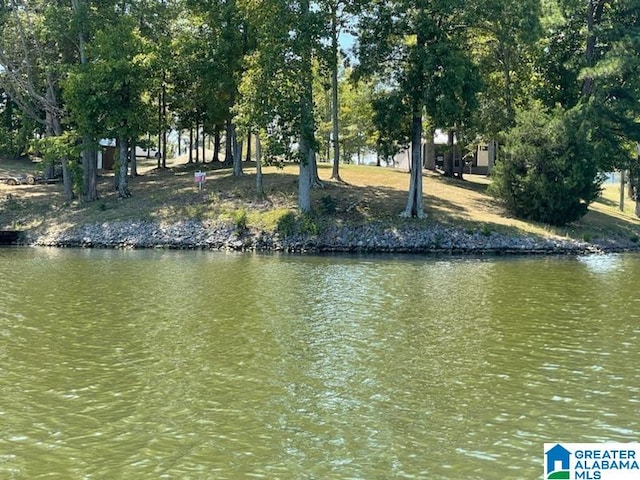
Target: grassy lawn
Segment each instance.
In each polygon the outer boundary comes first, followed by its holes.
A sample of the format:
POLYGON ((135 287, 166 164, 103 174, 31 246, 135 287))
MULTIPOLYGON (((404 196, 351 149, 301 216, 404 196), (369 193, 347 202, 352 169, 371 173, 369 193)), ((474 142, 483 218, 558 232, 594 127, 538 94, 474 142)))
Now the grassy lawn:
MULTIPOLYGON (((100 178, 100 200, 92 203, 68 202, 63 198, 61 185, 11 186, 0 184, 0 229, 55 228, 65 228, 84 223, 142 219, 174 222, 186 219, 235 220, 240 216, 245 217, 249 226, 267 230, 275 229, 279 219, 290 212, 295 212, 297 193, 297 166, 289 165, 282 169, 267 167, 263 169, 266 198, 258 199, 255 194, 255 164, 244 164, 245 174, 242 178, 233 178, 230 170, 210 165, 186 165, 184 157, 172 161, 168 170, 155 170, 155 159, 141 159, 138 164, 142 175, 131 180, 132 199, 119 200, 112 187, 113 173, 103 173, 100 178), (207 172, 207 181, 203 192, 196 191, 192 173, 199 168, 207 172)), ((617 185, 607 185, 600 200, 592 205, 589 213, 579 222, 560 228, 520 220, 510 217, 496 200, 486 194, 489 178, 477 175, 466 175, 465 180, 447 179, 430 172, 424 174, 424 202, 427 218, 423 220, 401 219, 398 215, 405 205, 409 181, 407 171, 369 166, 340 165, 343 184, 330 180, 331 165, 319 164, 319 174, 326 187, 313 191, 313 201, 317 224, 355 225, 372 222, 391 227, 407 224, 426 226, 433 223, 460 226, 466 229, 507 233, 565 237, 588 241, 615 235, 627 238, 637 238, 640 234, 640 220, 633 215, 634 203, 628 199, 624 213, 618 210, 619 189, 617 185)), ((0 177, 10 174, 34 172, 39 166, 27 160, 0 160, 0 177)))

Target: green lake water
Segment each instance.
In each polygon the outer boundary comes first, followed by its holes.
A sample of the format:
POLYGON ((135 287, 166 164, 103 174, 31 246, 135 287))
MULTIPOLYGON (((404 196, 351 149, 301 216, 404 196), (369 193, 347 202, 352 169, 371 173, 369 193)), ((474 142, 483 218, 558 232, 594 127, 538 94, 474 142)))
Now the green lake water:
POLYGON ((60 250, 0 248, 0 479, 393 479, 533 479, 542 477, 543 442, 640 441, 640 255, 539 258, 470 258, 277 256, 202 252, 60 250))

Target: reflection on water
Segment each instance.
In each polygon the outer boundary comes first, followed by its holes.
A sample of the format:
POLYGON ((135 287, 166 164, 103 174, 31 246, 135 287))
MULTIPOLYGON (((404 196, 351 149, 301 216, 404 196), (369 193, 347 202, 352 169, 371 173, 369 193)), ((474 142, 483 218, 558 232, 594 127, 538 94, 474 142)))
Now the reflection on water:
POLYGON ((542 468, 542 444, 546 441, 588 442, 637 441, 640 377, 635 366, 640 362, 640 256, 620 255, 574 258, 467 259, 403 257, 305 257, 220 254, 205 252, 134 252, 0 249, 0 474, 0 478, 57 479, 145 478, 400 478, 457 479, 538 478, 542 468))

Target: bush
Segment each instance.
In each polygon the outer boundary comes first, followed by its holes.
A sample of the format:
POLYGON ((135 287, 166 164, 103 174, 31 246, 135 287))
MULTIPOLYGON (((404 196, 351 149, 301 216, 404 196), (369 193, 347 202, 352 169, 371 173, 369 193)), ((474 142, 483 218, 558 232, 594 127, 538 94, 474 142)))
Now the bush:
POLYGON ((288 212, 279 219, 277 226, 277 231, 285 237, 291 236, 299 234, 306 235, 318 235, 321 231, 320 226, 313 215, 307 214, 303 214, 299 215, 293 212, 288 212))
POLYGON ((284 215, 278 220, 276 229, 279 233, 285 237, 291 236, 297 233, 298 228, 296 215, 292 212, 289 212, 284 215))
POLYGON ((248 226, 248 216, 247 212, 243 207, 243 209, 232 212, 231 216, 236 228, 239 232, 243 232, 247 230, 248 226))
POLYGON ((599 196, 602 179, 599 174, 589 142, 588 125, 578 110, 565 112, 558 110, 550 112, 538 105, 527 111, 518 113, 516 126, 510 131, 505 155, 496 167, 490 192, 502 200, 509 211, 519 217, 555 225, 563 225, 581 218, 587 211, 589 205, 599 196))

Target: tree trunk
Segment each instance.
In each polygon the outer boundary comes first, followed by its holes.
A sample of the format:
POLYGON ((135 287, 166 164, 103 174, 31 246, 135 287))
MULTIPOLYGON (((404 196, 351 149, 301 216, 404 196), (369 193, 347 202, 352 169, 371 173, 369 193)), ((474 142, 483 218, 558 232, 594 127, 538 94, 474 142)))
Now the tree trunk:
MULTIPOLYGON (((92 138, 88 135, 84 135, 82 140, 83 146, 83 150, 81 155, 83 168, 83 183, 84 197, 85 201, 91 202, 98 199, 97 182, 97 151, 92 138)), ((80 64, 85 65, 89 62, 86 53, 86 33, 82 27, 78 34, 78 45, 80 60, 80 64)), ((72 0, 72 9, 76 14, 80 14, 81 10, 78 0, 72 0)))
MULTIPOLYGON (((464 169, 464 163, 463 158, 462 151, 460 151, 458 161, 458 178, 463 181, 464 169)), ((458 138, 456 134, 456 141, 454 144, 453 150, 454 154, 454 163, 457 156, 458 158, 458 138)))
POLYGON ((637 159, 636 166, 634 174, 635 200, 635 215, 640 218, 640 143, 636 143, 637 153, 637 159))
POLYGON ((620 186, 619 205, 619 209, 622 213, 624 211, 625 191, 625 170, 621 170, 620 173, 620 186))
MULTIPOLYGON (((68 158, 64 157, 61 161, 63 180, 64 195, 67 200, 73 200, 74 198, 72 174, 68 164, 68 158)), ((49 112, 45 112, 48 133, 58 136, 62 135, 62 128, 60 120, 55 113, 49 112)), ((50 98, 49 95, 53 96, 54 92, 47 92, 47 97, 50 98)))
POLYGON ((453 177, 454 171, 454 131, 450 130, 448 133, 448 148, 447 152, 445 156, 444 171, 444 176, 449 177, 453 177))
MULTIPOLYGON (((593 67, 595 63, 597 36, 597 27, 601 21, 605 5, 608 0, 589 0, 587 8, 587 38, 585 52, 585 63, 588 68, 593 67)), ((582 91, 582 96, 588 98, 594 90, 594 77, 589 73, 583 80, 582 91)))
POLYGON ((512 63, 509 59, 509 55, 505 50, 507 47, 501 44, 498 48, 499 53, 498 54, 499 58, 498 61, 503 67, 504 91, 504 98, 505 110, 507 117, 508 125, 511 126, 515 123, 515 111, 513 107, 512 92, 513 88, 512 73, 512 63))
POLYGON ((91 138, 86 135, 83 139, 82 161, 83 167, 83 188, 85 201, 91 202, 98 199, 97 180, 97 151, 91 138))
POLYGON ((263 178, 261 162, 261 146, 259 134, 257 132, 255 141, 256 147, 256 193, 259 198, 263 198, 264 196, 263 178))
POLYGON ((408 218, 414 217, 421 218, 425 217, 422 204, 422 132, 422 113, 420 107, 414 107, 414 112, 412 118, 411 143, 411 165, 409 194, 406 208, 400 216, 408 218))
POLYGON ((158 145, 156 154, 157 160, 157 167, 159 170, 162 166, 162 131, 163 127, 162 116, 162 94, 158 92, 158 138, 157 145, 158 145))
POLYGON ((132 178, 138 176, 137 165, 137 158, 136 151, 137 149, 136 142, 132 140, 131 142, 130 149, 130 175, 132 178))
POLYGON ((219 156, 221 144, 220 126, 216 124, 214 134, 214 149, 212 162, 218 162, 220 161, 219 156))
POLYGON ((332 113, 333 151, 333 166, 331 178, 337 181, 342 181, 339 172, 339 161, 340 157, 339 136, 339 114, 338 91, 338 36, 337 13, 337 5, 333 4, 331 7, 331 66, 332 113))
POLYGON ((235 124, 232 123, 232 130, 233 162, 233 176, 238 177, 243 175, 242 159, 241 150, 241 145, 238 141, 237 134, 235 127, 235 124))
POLYGON ((204 131, 204 124, 202 124, 202 163, 207 163, 207 135, 204 131))
POLYGON ((73 181, 71 172, 69 166, 69 161, 67 157, 63 157, 61 160, 62 171, 63 177, 63 187, 64 195, 67 200, 73 200, 75 197, 73 190, 73 181))
POLYGON ((167 129, 165 124, 167 117, 166 89, 165 81, 164 80, 165 75, 163 72, 162 95, 162 121, 163 125, 162 130, 162 168, 166 168, 167 152, 167 129))
POLYGON ((193 140, 194 142, 193 135, 193 127, 190 127, 189 132, 189 137, 188 158, 188 164, 192 164, 193 162, 193 140))
POLYGON ((319 179, 317 164, 317 158, 316 153, 313 147, 311 149, 312 153, 309 157, 309 171, 311 184, 312 188, 324 188, 324 185, 320 178, 319 179))
POLYGON ((131 196, 128 186, 128 141, 126 137, 121 137, 118 142, 119 144, 119 168, 115 175, 118 177, 117 188, 119 198, 127 198, 131 196))
POLYGON ((204 129, 204 125, 203 123, 202 136, 202 163, 205 164, 206 162, 206 135, 204 129))
POLYGON ((230 117, 226 121, 225 144, 225 158, 224 163, 227 165, 231 165, 233 160, 233 139, 232 141, 233 134, 233 125, 230 117))
POLYGON ((298 204, 299 210, 303 213, 311 213, 311 170, 310 166, 311 156, 313 153, 313 149, 309 147, 305 139, 301 139, 300 146, 301 146, 302 158, 300 162, 298 189, 298 204))
POLYGON ((300 0, 301 22, 301 43, 303 47, 301 54, 302 69, 301 74, 301 84, 302 90, 300 98, 300 162, 298 188, 298 208, 303 213, 311 213, 311 195, 312 179, 318 174, 313 172, 315 165, 314 138, 315 130, 313 112, 312 60, 311 41, 311 32, 307 30, 310 23, 310 0, 300 0))
POLYGON ((252 144, 251 139, 252 136, 251 129, 249 129, 247 135, 247 147, 245 160, 246 162, 250 162, 251 161, 252 151, 251 153, 252 148, 252 144))
POLYGON ((487 175, 490 176, 495 165, 497 153, 497 142, 493 139, 489 141, 488 150, 488 164, 487 175))
POLYGON ((435 147, 435 143, 434 138, 435 133, 433 128, 429 128, 426 134, 425 159, 425 168, 429 170, 436 171, 435 147))
POLYGON ((199 144, 199 126, 196 122, 195 131, 195 143, 194 147, 195 153, 195 163, 198 164, 199 162, 199 151, 200 153, 199 144))

